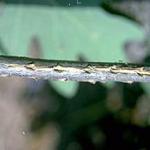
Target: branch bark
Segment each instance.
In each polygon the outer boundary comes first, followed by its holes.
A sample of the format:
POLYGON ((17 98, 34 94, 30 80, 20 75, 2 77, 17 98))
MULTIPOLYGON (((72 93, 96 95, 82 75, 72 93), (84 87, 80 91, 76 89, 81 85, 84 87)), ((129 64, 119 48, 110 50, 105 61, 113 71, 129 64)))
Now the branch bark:
POLYGON ((150 82, 150 65, 148 64, 142 64, 144 65, 138 64, 117 63, 87 62, 66 61, 52 60, 36 59, 23 57, 1 56, 0 57, 0 76, 18 76, 27 78, 40 79, 62 80, 65 81, 69 80, 76 81, 82 81, 89 82, 93 83, 98 82, 115 81, 131 83, 134 82, 150 82))

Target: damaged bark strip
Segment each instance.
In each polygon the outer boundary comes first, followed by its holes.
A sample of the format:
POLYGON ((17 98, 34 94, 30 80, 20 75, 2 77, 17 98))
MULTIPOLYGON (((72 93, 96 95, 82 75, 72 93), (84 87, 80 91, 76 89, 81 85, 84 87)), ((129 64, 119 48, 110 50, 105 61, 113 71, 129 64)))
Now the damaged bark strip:
POLYGON ((130 83, 135 82, 150 82, 150 65, 148 64, 144 64, 142 65, 138 64, 116 63, 93 62, 84 62, 68 61, 52 60, 38 59, 22 57, 4 56, 0 56, 0 76, 18 76, 27 78, 40 79, 44 79, 59 80, 66 81, 70 80, 75 81, 81 81, 94 83, 96 82, 117 81, 130 83))

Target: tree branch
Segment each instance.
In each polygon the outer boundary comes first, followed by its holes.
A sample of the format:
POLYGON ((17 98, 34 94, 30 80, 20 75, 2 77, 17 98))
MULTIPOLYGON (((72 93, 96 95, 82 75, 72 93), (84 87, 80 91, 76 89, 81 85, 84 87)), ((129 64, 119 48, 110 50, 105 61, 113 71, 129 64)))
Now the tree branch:
POLYGON ((40 79, 62 80, 65 81, 69 80, 76 81, 82 81, 94 83, 98 81, 98 82, 115 81, 125 82, 129 83, 136 82, 150 82, 150 65, 148 64, 141 65, 139 64, 134 64, 116 63, 112 63, 90 62, 86 62, 64 61, 52 60, 36 59, 23 57, 1 56, 0 57, 0 76, 18 76, 27 78, 40 79))

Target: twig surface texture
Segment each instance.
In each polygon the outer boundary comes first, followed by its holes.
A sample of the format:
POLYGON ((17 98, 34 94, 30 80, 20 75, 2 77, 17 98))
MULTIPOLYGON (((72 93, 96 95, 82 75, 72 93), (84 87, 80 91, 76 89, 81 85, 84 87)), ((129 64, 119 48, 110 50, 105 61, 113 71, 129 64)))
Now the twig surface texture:
POLYGON ((18 76, 27 78, 42 79, 61 80, 65 81, 69 80, 76 81, 82 81, 94 83, 96 82, 117 81, 130 83, 135 82, 150 82, 150 65, 148 64, 141 65, 139 64, 116 63, 112 63, 92 62, 86 62, 66 61, 50 60, 40 59, 36 59, 23 57, 1 56, 0 57, 0 76, 18 76))

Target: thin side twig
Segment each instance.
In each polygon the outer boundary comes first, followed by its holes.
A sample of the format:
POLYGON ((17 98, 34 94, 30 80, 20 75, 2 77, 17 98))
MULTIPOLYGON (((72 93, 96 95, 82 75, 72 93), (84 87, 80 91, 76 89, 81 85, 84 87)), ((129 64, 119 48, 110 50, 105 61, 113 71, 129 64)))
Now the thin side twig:
POLYGON ((42 79, 61 80, 65 81, 69 80, 76 81, 82 81, 94 83, 96 82, 117 81, 130 83, 135 82, 150 82, 150 65, 148 64, 141 65, 139 64, 116 63, 88 62, 65 61, 54 60, 36 59, 23 57, 1 56, 0 57, 0 76, 18 76, 27 78, 42 79))

